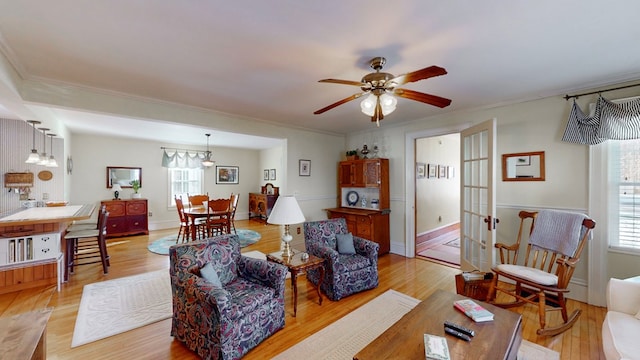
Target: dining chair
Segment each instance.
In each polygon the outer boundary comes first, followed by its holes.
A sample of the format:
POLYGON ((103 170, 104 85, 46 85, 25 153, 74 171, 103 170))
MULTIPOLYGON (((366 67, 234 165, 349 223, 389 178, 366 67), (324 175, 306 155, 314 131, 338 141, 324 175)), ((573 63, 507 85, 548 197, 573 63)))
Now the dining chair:
POLYGON ((207 229, 207 233, 209 237, 216 235, 219 235, 229 233, 230 225, 230 219, 231 199, 214 199, 208 201, 208 215, 206 219, 207 229))
POLYGON ((209 197, 208 193, 206 194, 191 195, 187 193, 187 195, 190 207, 203 206, 203 203, 209 201, 209 197))
POLYGON ((229 216, 230 216, 229 222, 230 226, 233 230, 233 233, 237 234, 236 228, 235 225, 235 216, 238 203, 239 199, 239 194, 237 194, 231 193, 230 200, 231 211, 229 216))
POLYGON ((188 217, 184 213, 184 205, 181 197, 175 197, 176 208, 179 216, 180 224, 179 232, 176 239, 176 245, 180 239, 184 244, 185 240, 188 242, 191 236, 190 227, 188 217))

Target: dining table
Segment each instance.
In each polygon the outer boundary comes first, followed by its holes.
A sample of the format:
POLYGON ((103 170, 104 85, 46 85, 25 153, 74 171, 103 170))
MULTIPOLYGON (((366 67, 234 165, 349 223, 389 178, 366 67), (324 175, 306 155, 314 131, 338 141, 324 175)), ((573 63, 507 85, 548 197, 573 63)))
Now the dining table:
POLYGON ((197 235, 197 228, 195 225, 196 220, 200 218, 204 218, 215 217, 222 218, 226 219, 225 229, 226 233, 230 233, 231 209, 214 211, 203 206, 195 206, 184 209, 184 213, 188 218, 188 225, 190 229, 191 235, 191 239, 195 240, 197 235))

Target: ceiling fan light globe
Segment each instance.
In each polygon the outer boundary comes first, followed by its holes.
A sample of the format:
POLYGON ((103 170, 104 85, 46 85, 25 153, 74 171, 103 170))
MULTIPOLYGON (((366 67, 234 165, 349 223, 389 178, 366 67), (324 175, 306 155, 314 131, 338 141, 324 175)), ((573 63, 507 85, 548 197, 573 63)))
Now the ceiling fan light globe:
POLYGON ((375 95, 371 94, 361 102, 361 110, 364 114, 368 116, 372 116, 374 112, 377 100, 375 95))
POLYGON ((389 95, 385 93, 380 96, 380 102, 382 109, 383 115, 387 115, 393 112, 396 108, 397 103, 397 99, 393 96, 389 95))

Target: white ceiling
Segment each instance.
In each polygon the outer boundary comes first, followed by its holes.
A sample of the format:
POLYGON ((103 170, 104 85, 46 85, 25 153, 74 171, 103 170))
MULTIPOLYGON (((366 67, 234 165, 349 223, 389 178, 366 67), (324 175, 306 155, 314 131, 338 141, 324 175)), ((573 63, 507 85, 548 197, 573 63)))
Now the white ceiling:
MULTIPOLYGON (((0 48, 24 80, 73 84, 181 104, 303 128, 336 133, 358 132, 375 126, 360 111, 358 99, 316 116, 312 112, 360 91, 357 87, 316 82, 324 78, 359 80, 370 71, 368 61, 377 55, 388 58, 384 71, 399 75, 435 64, 447 69, 447 75, 408 84, 403 87, 452 99, 452 105, 443 109, 400 98, 396 111, 384 119, 380 126, 390 126, 456 110, 479 108, 569 93, 586 89, 640 79, 640 29, 637 25, 640 1, 622 0, 614 2, 566 0, 515 1, 499 0, 471 1, 343 1, 248 0, 242 1, 108 0, 74 1, 21 0, 0 2, 0 48)), ((80 108, 61 113, 72 132, 106 131, 119 121, 141 136, 175 139, 176 125, 136 119, 120 119, 96 114, 89 119, 80 108)), ((204 139, 202 126, 191 129, 204 139)))

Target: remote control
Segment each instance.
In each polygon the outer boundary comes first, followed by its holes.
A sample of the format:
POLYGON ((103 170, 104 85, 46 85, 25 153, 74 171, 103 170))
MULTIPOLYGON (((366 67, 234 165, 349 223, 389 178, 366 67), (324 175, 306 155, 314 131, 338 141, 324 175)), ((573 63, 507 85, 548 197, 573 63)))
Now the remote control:
POLYGON ((475 336, 475 331, 471 329, 467 328, 463 326, 449 321, 444 321, 444 326, 455 330, 472 337, 475 336))
POLYGON ((472 339, 467 335, 465 334, 448 327, 445 327, 444 329, 446 333, 457 337, 465 341, 469 341, 472 339))

